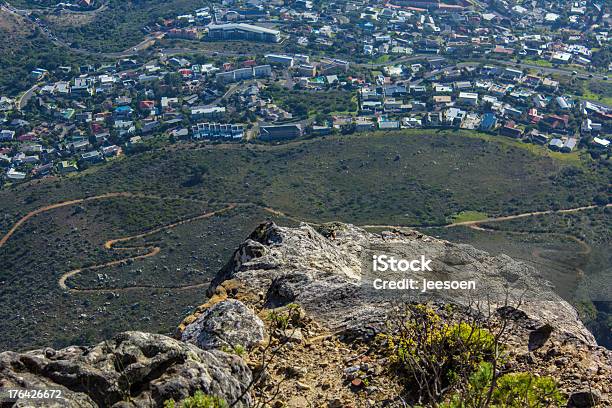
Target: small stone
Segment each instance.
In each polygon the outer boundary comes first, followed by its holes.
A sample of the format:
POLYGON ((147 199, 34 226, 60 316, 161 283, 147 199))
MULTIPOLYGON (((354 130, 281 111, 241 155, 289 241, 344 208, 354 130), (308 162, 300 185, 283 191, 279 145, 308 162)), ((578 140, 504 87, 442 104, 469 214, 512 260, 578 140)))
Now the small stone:
POLYGON ((570 395, 568 402, 568 407, 573 408, 586 408, 593 407, 597 405, 601 399, 601 393, 597 390, 580 390, 582 391, 575 392, 570 395))
POLYGON ((302 391, 310 390, 312 388, 308 385, 298 381, 296 384, 298 389, 302 391))
POLYGON ((304 341, 304 338, 302 333, 300 329, 288 329, 283 332, 283 340, 286 341, 296 343, 300 343, 304 341))
POLYGON ((307 369, 303 367, 290 366, 285 369, 287 377, 301 378, 304 377, 307 373, 307 369))
POLYGON ((360 367, 358 366, 353 366, 349 367, 344 370, 345 374, 349 374, 354 373, 358 371, 359 371, 360 367))
POLYGON ((340 398, 336 398, 328 402, 328 408, 341 408, 343 407, 343 403, 341 399, 340 398))
POLYGON ((356 378, 351 381, 351 385, 355 387, 359 388, 363 385, 363 381, 359 378, 356 378))

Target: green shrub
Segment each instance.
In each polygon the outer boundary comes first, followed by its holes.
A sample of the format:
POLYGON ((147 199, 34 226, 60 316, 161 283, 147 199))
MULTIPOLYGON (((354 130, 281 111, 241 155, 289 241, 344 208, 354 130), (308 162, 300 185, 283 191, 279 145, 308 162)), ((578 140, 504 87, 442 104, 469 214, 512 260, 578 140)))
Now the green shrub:
POLYGON ((218 397, 212 396, 205 394, 201 391, 197 391, 192 397, 189 397, 182 401, 178 404, 173 400, 167 400, 164 404, 164 408, 227 408, 228 404, 222 399, 218 397))
POLYGON ((441 408, 472 408, 488 406, 494 408, 536 408, 564 406, 565 401, 558 389, 554 379, 547 377, 537 377, 525 372, 505 374, 498 378, 492 392, 491 388, 493 377, 493 368, 491 363, 483 362, 471 376, 464 392, 453 394, 447 403, 441 404, 441 408), (489 392, 491 397, 488 405, 486 404, 489 392))
POLYGON ((529 373, 523 372, 521 373, 512 373, 504 375, 497 380, 497 385, 493 393, 493 401, 495 405, 502 407, 510 407, 514 408, 527 407, 541 407, 560 406, 564 405, 564 400, 553 378, 547 377, 535 377, 529 373))
POLYGON ((497 348, 495 338, 488 330, 477 326, 474 322, 446 322, 433 310, 423 305, 410 305, 405 316, 401 316, 397 325, 383 338, 386 345, 386 350, 393 367, 403 376, 406 387, 417 392, 417 402, 437 400, 443 396, 445 392, 466 379, 478 368, 480 363, 492 359, 497 348))

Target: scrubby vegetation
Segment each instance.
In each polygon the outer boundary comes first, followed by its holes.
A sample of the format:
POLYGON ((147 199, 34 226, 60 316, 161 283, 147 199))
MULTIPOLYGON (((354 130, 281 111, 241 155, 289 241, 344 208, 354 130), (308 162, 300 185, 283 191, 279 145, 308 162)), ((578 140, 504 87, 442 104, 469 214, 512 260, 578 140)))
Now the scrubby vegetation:
POLYGON ((470 377, 468 383, 463 392, 453 394, 448 401, 440 405, 441 408, 478 408, 482 407, 503 408, 527 408, 550 407, 564 407, 565 400, 551 377, 536 377, 529 373, 510 373, 500 376, 493 386, 494 373, 492 363, 482 362, 470 377))
POLYGON ((30 77, 30 72, 36 68, 42 68, 51 71, 56 69, 60 66, 78 66, 77 62, 88 61, 65 49, 54 44, 42 34, 39 30, 34 28, 27 22, 10 14, 4 10, 0 10, 0 52, 0 94, 15 95, 31 86, 36 82, 30 77))
POLYGON ((354 113, 357 109, 357 104, 351 92, 339 90, 315 91, 293 90, 288 90, 283 88, 278 85, 271 85, 262 92, 262 97, 271 99, 282 108, 293 114, 294 119, 304 119, 311 116, 317 115, 328 116, 333 113, 354 113))
POLYGON ((503 362, 507 357, 503 350, 503 337, 506 324, 491 317, 459 315, 450 305, 438 312, 424 304, 410 304, 396 314, 396 319, 391 322, 387 333, 379 336, 382 353, 388 355, 392 370, 402 379, 406 394, 413 405, 439 406, 443 408, 526 407, 563 407, 564 400, 554 380, 549 377, 536 377, 529 373, 502 372, 503 362))
MULTIPOLYGON (((49 202, 81 195, 85 191, 95 194, 111 191, 134 191, 196 198, 204 200, 261 202, 306 220, 407 225, 429 225, 444 224, 455 214, 465 211, 479 211, 491 216, 531 211, 573 207, 593 203, 594 198, 607 190, 610 171, 604 168, 580 168, 512 146, 452 132, 416 131, 333 137, 278 146, 228 146, 204 148, 182 147, 175 149, 159 149, 134 155, 130 159, 99 166, 89 174, 54 184, 46 183, 31 187, 22 186, 0 194, 0 206, 32 197, 27 205, 18 207, 21 211, 49 202), (201 183, 193 183, 194 168, 204 165, 208 170, 201 183)), ((12 213, 16 210, 12 205, 7 212, 12 213)))
POLYGON ((183 400, 178 403, 178 404, 173 400, 166 401, 164 404, 164 408, 227 408, 228 404, 223 399, 205 394, 201 391, 197 391, 194 395, 183 400))
POLYGON ((180 320, 205 298, 206 284, 227 261, 236 247, 260 222, 270 218, 286 225, 293 225, 290 221, 251 207, 240 208, 222 215, 189 223, 140 239, 124 242, 120 246, 134 246, 133 250, 108 250, 103 247, 104 240, 140 233, 151 226, 160 226, 208 211, 206 204, 181 200, 129 199, 89 202, 82 208, 74 206, 42 214, 28 221, 0 252, 1 263, 0 274, 0 330, 7 334, 0 339, 0 349, 28 349, 49 345, 59 348, 71 345, 91 344, 111 337, 120 331, 135 330, 172 334, 180 320), (67 281, 69 287, 98 290, 91 292, 66 293, 59 288, 58 279, 64 273, 77 267, 98 264, 147 252, 136 247, 154 245, 162 249, 157 256, 107 268, 80 273, 67 281), (203 285, 182 290, 156 289, 156 287, 203 285), (125 290, 108 288, 134 287, 143 285, 142 289, 125 290))
POLYGON ((113 52, 122 51, 137 44, 144 39, 145 33, 142 27, 151 26, 165 18, 169 18, 188 11, 192 11, 208 4, 204 1, 173 0, 165 2, 160 2, 148 0, 142 0, 127 2, 116 0, 110 0, 106 9, 96 13, 95 18, 87 25, 72 25, 56 24, 52 21, 49 22, 53 32, 74 47, 99 52, 113 52))
MULTIPOLYGON (((41 215, 25 223, 0 251, 2 291, 2 310, 11 311, 0 325, 11 348, 49 344, 48 338, 57 338, 56 346, 95 341, 127 328, 170 333, 184 314, 203 297, 204 288, 183 291, 179 297, 169 289, 125 293, 66 294, 57 289, 57 277, 69 270, 140 253, 141 249, 121 252, 104 250, 103 240, 117 238, 176 221, 209 208, 221 208, 229 202, 252 203, 273 208, 303 221, 347 221, 358 224, 407 225, 442 225, 462 211, 481 211, 490 216, 591 204, 593 197, 607 190, 610 170, 592 167, 588 161, 572 172, 565 170, 576 166, 516 147, 458 133, 421 131, 340 136, 278 145, 176 145, 140 153, 123 160, 104 164, 73 178, 39 180, 0 191, 0 232, 5 233, 17 220, 33 209, 70 199, 120 191, 159 196, 165 200, 114 200, 87 203, 84 213, 70 207, 41 215), (42 310, 58 319, 45 319, 34 325, 31 320, 42 310), (64 315, 68 303, 70 314, 64 315)), ((206 282, 227 260, 233 250, 258 223, 272 215, 253 207, 241 208, 229 214, 171 229, 127 244, 135 246, 156 245, 162 252, 155 257, 75 276, 68 281, 72 288, 106 288, 156 283, 163 286, 206 282)))
POLYGON ((489 331, 480 327, 473 321, 469 322, 465 321, 451 322, 443 318, 432 309, 424 305, 408 305, 406 309, 398 314, 397 321, 393 322, 388 334, 384 335, 382 339, 395 370, 403 377, 407 390, 416 391, 414 402, 418 403, 439 401, 448 391, 455 388, 475 371, 481 362, 497 358, 497 338, 489 331))

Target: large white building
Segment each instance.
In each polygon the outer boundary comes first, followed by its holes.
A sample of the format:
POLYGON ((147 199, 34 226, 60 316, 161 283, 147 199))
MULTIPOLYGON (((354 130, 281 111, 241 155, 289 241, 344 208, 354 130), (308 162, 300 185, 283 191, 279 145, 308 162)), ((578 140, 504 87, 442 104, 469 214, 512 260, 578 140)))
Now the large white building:
POLYGON ((212 24, 208 26, 208 39, 215 40, 244 40, 268 42, 273 42, 277 43, 281 41, 280 31, 243 23, 231 23, 218 25, 212 24))
POLYGON ((272 76, 272 69, 270 65, 262 65, 260 66, 250 67, 246 68, 242 68, 231 71, 221 73, 217 73, 216 78, 218 82, 223 83, 239 82, 239 81, 251 79, 256 78, 264 78, 272 76))

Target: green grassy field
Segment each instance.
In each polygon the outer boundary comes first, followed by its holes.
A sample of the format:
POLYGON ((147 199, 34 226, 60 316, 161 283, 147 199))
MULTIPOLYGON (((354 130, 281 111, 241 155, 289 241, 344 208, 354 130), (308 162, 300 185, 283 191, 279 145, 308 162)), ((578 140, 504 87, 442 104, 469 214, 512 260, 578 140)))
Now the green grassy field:
MULTIPOLYGON (((410 225, 442 225, 458 214, 495 216, 554 208, 569 208, 587 204, 607 190, 610 170, 582 160, 578 165, 550 157, 544 149, 534 152, 517 145, 466 132, 413 131, 340 136, 274 145, 236 145, 176 144, 104 164, 71 178, 38 180, 0 191, 0 230, 2 234, 29 211, 53 203, 111 192, 139 193, 159 198, 120 198, 92 201, 43 213, 26 222, 0 251, 0 296, 2 347, 31 347, 44 344, 95 341, 119 330, 132 329, 169 332, 190 309, 203 301, 204 287, 187 290, 157 289, 123 292, 72 293, 60 290, 57 281, 61 275, 73 269, 146 253, 151 246, 160 247, 160 253, 150 258, 79 274, 67 280, 69 288, 119 288, 137 285, 175 286, 206 282, 228 258, 232 251, 257 224, 271 216, 254 205, 271 207, 306 222, 341 221, 359 224, 410 225), (104 241, 143 232, 225 206, 231 202, 243 204, 228 213, 165 230, 122 244, 138 248, 127 251, 104 250, 104 241)), ((282 224, 295 222, 280 218, 282 224)))
POLYGON ((486 213, 475 211, 463 211, 453 216, 452 221, 455 223, 467 222, 472 221, 477 221, 482 220, 487 218, 487 217, 486 213))

